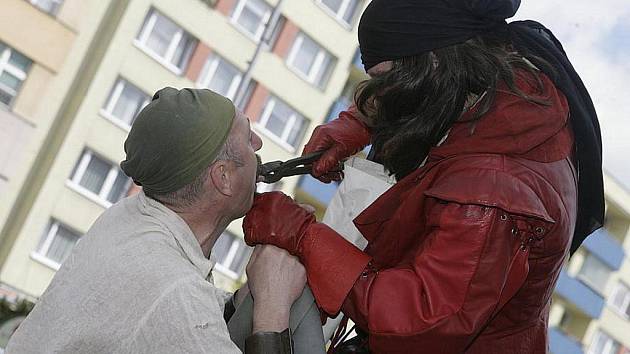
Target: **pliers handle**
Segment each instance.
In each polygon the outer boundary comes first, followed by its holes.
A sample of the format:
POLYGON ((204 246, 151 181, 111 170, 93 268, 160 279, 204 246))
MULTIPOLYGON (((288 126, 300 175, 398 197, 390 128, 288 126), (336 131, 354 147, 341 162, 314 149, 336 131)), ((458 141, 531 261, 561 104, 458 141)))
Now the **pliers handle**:
POLYGON ((322 155, 324 151, 319 151, 296 158, 285 161, 273 161, 260 165, 258 171, 258 175, 263 177, 262 182, 270 184, 275 183, 284 177, 311 173, 312 169, 312 163, 318 160, 322 155))

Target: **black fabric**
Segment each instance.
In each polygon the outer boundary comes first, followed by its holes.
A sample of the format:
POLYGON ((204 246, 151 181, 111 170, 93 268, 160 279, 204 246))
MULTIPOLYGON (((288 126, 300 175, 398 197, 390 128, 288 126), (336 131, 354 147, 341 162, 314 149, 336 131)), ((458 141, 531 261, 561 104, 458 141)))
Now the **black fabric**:
POLYGON ((380 62, 411 56, 463 42, 479 34, 505 29, 505 19, 513 16, 520 5, 520 0, 373 0, 363 13, 359 26, 359 41, 362 60, 366 71, 380 62))
POLYGON ((552 32, 536 21, 517 21, 509 24, 509 28, 513 43, 516 49, 535 64, 537 57, 544 60, 552 66, 554 70, 547 70, 544 65, 540 65, 541 69, 553 80, 555 84, 566 96, 570 107, 570 120, 575 137, 577 171, 579 176, 578 183, 578 206, 577 221, 571 247, 571 255, 575 252, 587 236, 603 225, 605 208, 603 183, 602 160, 602 147, 601 134, 597 115, 592 100, 581 79, 570 62, 561 44, 555 37, 552 32))
POLYGON ((245 343, 245 354, 292 354, 294 353, 293 348, 294 348, 291 330, 288 328, 281 332, 258 332, 253 334, 246 338, 245 343))
POLYGON ((588 235, 603 225, 604 215, 604 198, 602 168, 602 146, 600 129, 596 112, 589 94, 579 76, 574 69, 560 43, 548 29, 534 21, 518 21, 507 24, 504 20, 513 16, 520 5, 520 0, 373 0, 363 14, 359 27, 359 40, 363 63, 366 71, 380 62, 398 59, 457 44, 484 33, 502 34, 511 40, 517 51, 534 63, 538 62, 537 58, 541 58, 552 66, 551 71, 544 65, 538 65, 566 96, 570 107, 570 120, 575 136, 576 153, 575 157, 578 176, 578 205, 577 220, 571 247, 572 255, 588 235))
POLYGON ((232 317, 236 311, 235 301, 238 290, 233 295, 224 305, 224 320, 226 324, 227 324, 232 317))
POLYGON ((356 336, 341 343, 339 346, 335 347, 333 353, 336 354, 369 354, 369 337, 368 333, 364 331, 357 327, 353 327, 356 333, 356 336))

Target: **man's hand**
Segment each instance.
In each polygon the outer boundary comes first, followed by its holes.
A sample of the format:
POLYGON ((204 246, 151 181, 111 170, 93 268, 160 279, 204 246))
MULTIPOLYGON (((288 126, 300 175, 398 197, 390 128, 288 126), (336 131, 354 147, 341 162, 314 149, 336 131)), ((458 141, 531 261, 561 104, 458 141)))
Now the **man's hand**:
POLYGON ((271 245, 257 245, 247 266, 247 272, 249 288, 254 300, 253 327, 253 333, 261 332, 280 332, 288 328, 290 309, 293 303, 301 294, 306 283, 306 274, 303 266, 299 263, 298 259, 281 249, 271 245))

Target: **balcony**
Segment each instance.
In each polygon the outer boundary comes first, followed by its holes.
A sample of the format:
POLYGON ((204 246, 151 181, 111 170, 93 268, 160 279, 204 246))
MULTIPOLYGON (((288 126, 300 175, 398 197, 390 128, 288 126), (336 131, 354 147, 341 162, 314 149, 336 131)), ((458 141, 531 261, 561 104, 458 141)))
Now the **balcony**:
POLYGON ((574 339, 570 337, 559 329, 555 327, 550 327, 548 332, 549 336, 549 340, 550 352, 553 354, 583 354, 581 343, 574 339))
POLYGON ((592 318, 598 318, 600 315, 604 306, 604 301, 603 297, 587 286, 580 281, 572 277, 568 276, 566 272, 562 270, 555 289, 556 293, 563 297, 568 301, 572 303, 581 311, 592 318))
POLYGON ((622 245, 611 235, 603 228, 601 228, 588 237, 584 242, 583 245, 589 252, 595 255, 603 262, 614 270, 620 269, 625 256, 622 245))
POLYGON ((298 188, 299 188, 313 198, 325 208, 329 204, 337 189, 338 185, 339 184, 335 183, 325 184, 314 178, 309 175, 306 175, 301 178, 298 184, 298 188))
POLYGON ((339 97, 333 104, 330 109, 328 115, 326 119, 326 123, 338 117, 339 113, 345 110, 350 106, 351 102, 350 100, 344 97, 339 97))
POLYGON ((352 62, 355 67, 360 70, 363 71, 364 68, 363 65, 361 58, 361 54, 359 49, 357 49, 352 62))

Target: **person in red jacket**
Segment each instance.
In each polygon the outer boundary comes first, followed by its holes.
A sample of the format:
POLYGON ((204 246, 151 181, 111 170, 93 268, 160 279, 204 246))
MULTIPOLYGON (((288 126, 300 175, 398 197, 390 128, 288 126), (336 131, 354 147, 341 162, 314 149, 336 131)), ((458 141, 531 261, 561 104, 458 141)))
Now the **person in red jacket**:
POLYGON ((258 194, 243 224, 247 244, 274 244, 299 257, 307 271, 308 282, 321 310, 332 317, 342 310, 369 337, 364 352, 387 353, 546 353, 548 316, 551 296, 562 266, 573 244, 574 248, 603 221, 603 192, 601 178, 601 140, 596 116, 590 98, 554 36, 543 26, 533 21, 506 23, 521 3, 517 0, 373 0, 363 15, 358 29, 362 60, 371 78, 358 88, 354 106, 337 118, 315 130, 303 153, 326 150, 313 169, 313 175, 326 182, 342 177, 331 170, 341 161, 372 143, 370 158, 383 164, 398 179, 396 183, 353 221, 369 244, 362 252, 281 192, 258 194))

